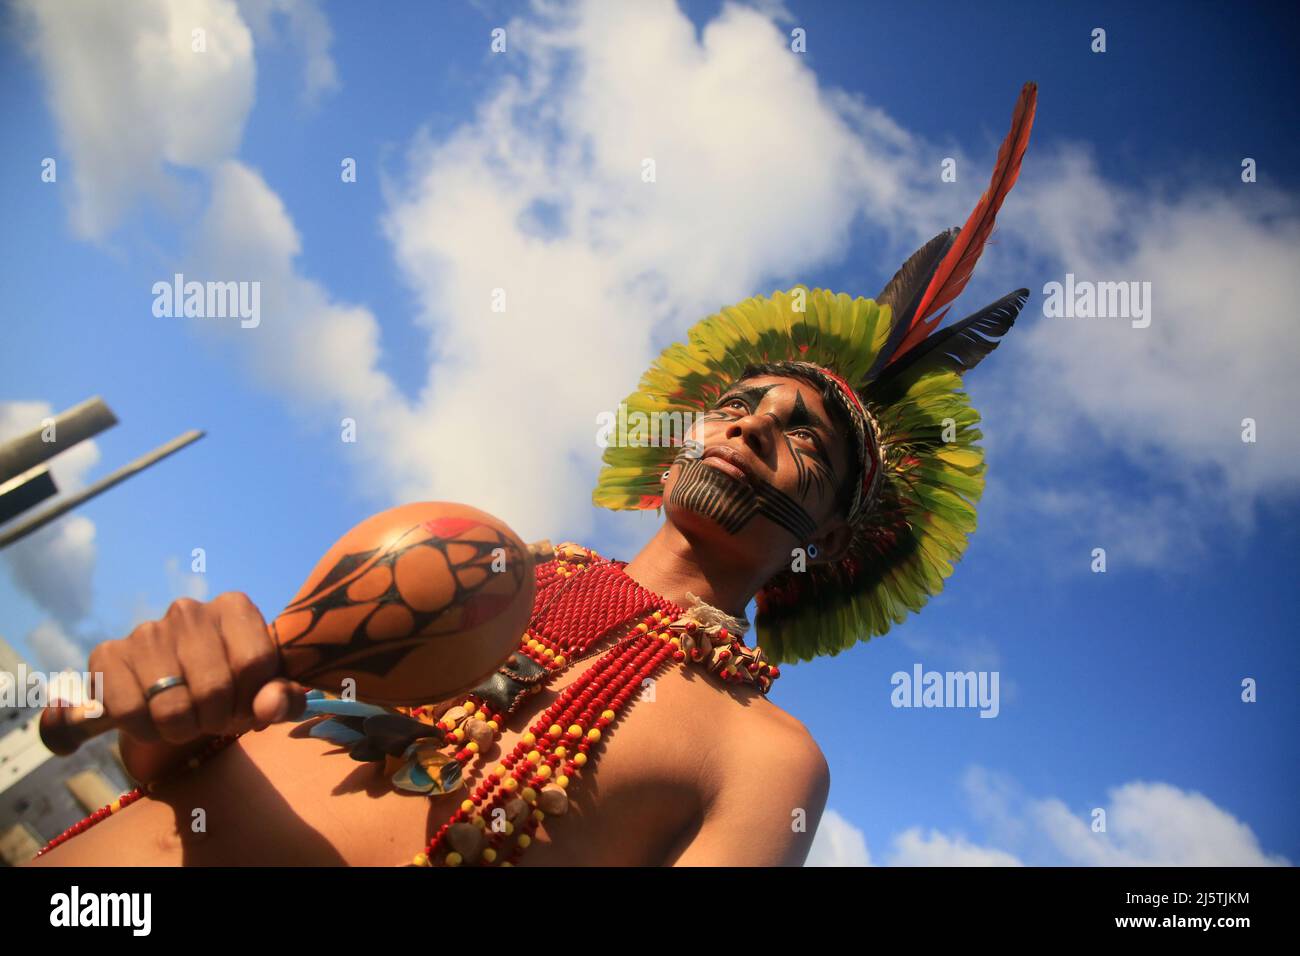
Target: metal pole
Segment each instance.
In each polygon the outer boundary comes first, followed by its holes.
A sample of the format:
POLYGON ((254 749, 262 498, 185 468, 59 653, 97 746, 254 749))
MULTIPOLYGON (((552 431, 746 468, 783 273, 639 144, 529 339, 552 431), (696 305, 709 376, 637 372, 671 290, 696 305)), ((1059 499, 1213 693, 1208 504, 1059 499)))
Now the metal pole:
POLYGON ((7 547, 88 500, 204 436, 204 431, 191 430, 174 439, 89 486, 66 500, 25 521, 0 535, 0 549, 7 547))
POLYGON ((28 471, 38 464, 116 424, 119 420, 99 396, 95 396, 54 417, 55 441, 43 441, 44 428, 39 426, 0 445, 0 485, 28 471))

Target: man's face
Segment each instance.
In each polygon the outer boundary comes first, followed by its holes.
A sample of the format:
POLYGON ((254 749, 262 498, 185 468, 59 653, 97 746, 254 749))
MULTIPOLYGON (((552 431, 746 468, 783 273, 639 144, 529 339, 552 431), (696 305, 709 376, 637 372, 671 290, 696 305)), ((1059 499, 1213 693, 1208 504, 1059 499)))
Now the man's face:
POLYGON ((702 445, 702 457, 678 456, 665 483, 665 509, 670 520, 681 529, 725 541, 728 550, 761 564, 788 560, 791 549, 826 540, 828 534, 845 523, 837 508, 838 495, 849 468, 848 437, 835 429, 817 388, 799 379, 765 375, 742 380, 730 388, 697 422, 688 437, 702 445))

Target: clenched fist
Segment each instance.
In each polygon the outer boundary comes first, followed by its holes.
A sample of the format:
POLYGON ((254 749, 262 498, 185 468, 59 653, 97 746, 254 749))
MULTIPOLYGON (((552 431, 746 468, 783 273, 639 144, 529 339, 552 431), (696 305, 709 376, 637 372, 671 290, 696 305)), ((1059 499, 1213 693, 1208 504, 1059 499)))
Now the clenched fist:
POLYGON ((123 732, 141 742, 182 744, 204 735, 235 734, 301 715, 305 707, 306 688, 279 676, 279 650, 270 636, 262 614, 243 592, 227 592, 204 604, 186 597, 173 602, 162 619, 143 623, 124 639, 107 641, 94 648, 89 657, 89 670, 103 673, 103 703, 105 712, 123 732), (160 690, 159 680, 179 677, 184 681, 160 690))

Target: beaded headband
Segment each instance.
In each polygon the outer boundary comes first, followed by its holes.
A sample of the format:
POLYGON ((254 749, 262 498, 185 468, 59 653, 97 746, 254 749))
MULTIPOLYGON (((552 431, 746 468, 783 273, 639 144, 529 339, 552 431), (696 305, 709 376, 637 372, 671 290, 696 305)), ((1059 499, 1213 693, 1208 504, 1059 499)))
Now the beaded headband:
POLYGON ((837 404, 852 424, 855 452, 862 479, 855 487, 847 518, 849 525, 856 525, 872 505, 880 488, 882 475, 879 426, 846 380, 830 369, 807 362, 789 362, 784 364, 799 368, 835 386, 834 393, 838 399, 837 404))

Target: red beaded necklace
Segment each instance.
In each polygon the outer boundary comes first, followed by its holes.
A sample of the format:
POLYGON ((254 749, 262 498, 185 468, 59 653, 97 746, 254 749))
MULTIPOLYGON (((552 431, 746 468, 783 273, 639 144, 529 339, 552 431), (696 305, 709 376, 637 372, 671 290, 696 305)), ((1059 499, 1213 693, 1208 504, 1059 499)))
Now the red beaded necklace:
MULTIPOLYGON (((700 602, 690 612, 644 588, 625 573, 626 562, 612 561, 578 545, 567 543, 553 548, 554 559, 537 565, 535 611, 518 651, 546 669, 546 675, 532 687, 535 693, 572 664, 597 652, 591 650, 614 634, 619 639, 542 713, 509 753, 478 784, 409 865, 515 865, 544 819, 567 811, 567 790, 574 778, 592 769, 604 731, 668 659, 701 665, 724 682, 747 681, 765 694, 780 673, 755 649, 748 648, 721 623, 728 617, 700 602)), ((461 774, 499 736, 507 715, 490 711, 484 698, 472 693, 434 720, 432 707, 399 708, 403 713, 439 727, 446 738, 428 740, 427 767, 457 761, 461 774), (431 752, 448 742, 463 744, 450 756, 431 752)), ((39 856, 156 789, 157 782, 131 792, 74 825, 41 850, 39 856)), ((217 739, 187 763, 192 769, 238 738, 236 734, 217 739)))

